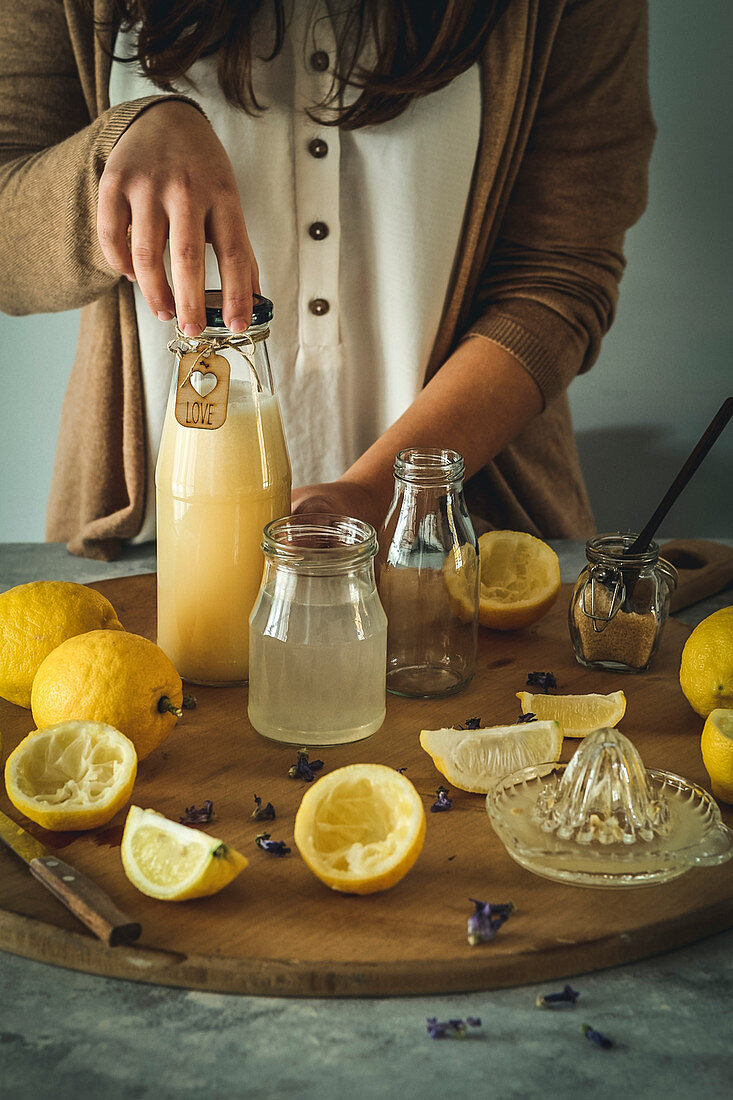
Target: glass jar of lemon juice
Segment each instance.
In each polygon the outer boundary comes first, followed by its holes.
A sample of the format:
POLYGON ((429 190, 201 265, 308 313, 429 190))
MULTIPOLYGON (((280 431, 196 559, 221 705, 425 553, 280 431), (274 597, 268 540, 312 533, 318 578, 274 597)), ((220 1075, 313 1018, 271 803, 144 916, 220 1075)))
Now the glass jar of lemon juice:
POLYGON ((385 716, 385 692, 387 620, 376 589, 374 566, 377 543, 375 530, 366 522, 343 516, 315 514, 280 518, 265 526, 262 545, 265 557, 265 568, 259 595, 250 619, 250 670, 248 714, 254 729, 266 737, 284 743, 319 746, 352 742, 368 737, 381 726, 385 716))

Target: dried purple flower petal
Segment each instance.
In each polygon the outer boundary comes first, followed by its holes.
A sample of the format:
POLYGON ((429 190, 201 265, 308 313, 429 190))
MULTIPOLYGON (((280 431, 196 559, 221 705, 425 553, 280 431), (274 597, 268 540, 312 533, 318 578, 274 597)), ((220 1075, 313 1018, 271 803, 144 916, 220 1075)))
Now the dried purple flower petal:
POLYGON ((552 672, 529 672, 527 680, 527 686, 538 686, 543 693, 548 694, 551 689, 556 689, 558 685, 556 678, 552 672))
POLYGON ((255 794, 253 796, 255 804, 255 808, 250 818, 256 820, 266 820, 275 819, 276 813, 272 803, 269 801, 263 809, 262 804, 262 799, 255 794))
POLYGON ((493 904, 481 902, 475 899, 469 899, 475 906, 475 912, 468 920, 468 941, 471 947, 494 939, 499 929, 515 909, 514 902, 493 904))
POLYGON ((284 841, 274 841, 270 839, 270 834, 266 833, 256 835, 255 842, 258 847, 271 854, 277 856, 284 856, 290 853, 291 849, 286 845, 284 841))
POLYGON ((574 1005, 580 994, 572 989, 570 985, 566 984, 561 992, 545 994, 538 994, 536 1001, 537 1007, 549 1008, 557 1004, 561 1004, 565 1003, 574 1005))
POLYGON ((182 708, 190 710, 197 708, 197 701, 196 697, 192 694, 188 694, 183 696, 182 701, 182 708))
POLYGON ((527 712, 526 714, 522 714, 517 717, 516 723, 519 724, 533 722, 537 721, 536 713, 532 712, 527 712))
POLYGON ((307 749, 298 750, 296 763, 290 767, 288 774, 292 778, 299 779, 303 779, 308 782, 312 781, 315 777, 315 772, 323 768, 324 762, 321 760, 308 761, 309 754, 307 749))
POLYGON ((470 717, 465 720, 464 724, 457 727, 460 730, 473 730, 481 728, 481 721, 480 717, 470 717))
POLYGON ((201 808, 197 809, 193 805, 185 809, 185 814, 179 817, 179 822, 186 825, 197 824, 205 824, 211 821, 213 814, 213 802, 210 800, 205 800, 201 808))
POLYGON ((431 812, 443 812, 451 809, 453 801, 449 794, 449 790, 442 786, 439 786, 436 792, 437 797, 435 802, 430 807, 431 812))
POLYGON ((605 1049, 610 1049, 613 1045, 613 1041, 591 1027, 590 1025, 584 1024, 581 1029, 588 1040, 605 1049))
POLYGON ((407 770, 407 766, 405 766, 400 768, 394 769, 400 774, 405 774, 407 770))
POLYGON ((459 1039, 465 1038, 469 1027, 477 1028, 481 1026, 481 1018, 467 1017, 465 1022, 461 1019, 456 1019, 440 1022, 435 1018, 427 1018, 427 1031, 430 1039, 440 1039, 444 1038, 459 1039))

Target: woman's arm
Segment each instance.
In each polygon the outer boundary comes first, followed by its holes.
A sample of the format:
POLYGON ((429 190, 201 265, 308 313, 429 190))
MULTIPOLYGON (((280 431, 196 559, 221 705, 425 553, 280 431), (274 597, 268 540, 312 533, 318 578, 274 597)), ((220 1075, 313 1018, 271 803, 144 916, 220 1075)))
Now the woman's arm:
POLYGON ((496 242, 482 272, 464 338, 399 420, 335 484, 297 489, 293 496, 294 509, 310 511, 330 505, 381 524, 389 501, 392 462, 398 449, 418 444, 451 446, 465 456, 468 477, 491 460, 597 357, 601 339, 613 319, 623 265, 623 234, 639 217, 645 206, 648 162, 655 130, 650 111, 647 83, 646 5, 640 0, 576 0, 565 5, 548 60, 536 115, 496 242))
POLYGON ((203 307, 203 246, 201 239, 222 240, 220 263, 248 268, 241 296, 251 301, 252 279, 256 274, 229 163, 206 119, 195 104, 184 96, 156 95, 117 105, 96 116, 97 81, 106 79, 106 73, 91 74, 92 58, 99 50, 92 15, 85 5, 43 0, 2 0, 0 7, 0 263, 4 272, 0 285, 0 310, 14 315, 74 309, 98 298, 125 274, 131 276, 139 268, 144 293, 157 312, 173 307, 162 266, 162 252, 170 227, 181 224, 176 212, 185 209, 190 235, 181 232, 177 274, 186 310, 199 322, 203 307), (226 190, 235 197, 239 236, 232 232, 227 202, 219 201, 226 190), (125 238, 133 209, 140 215, 133 232, 134 261, 130 257, 125 238), (164 168, 176 194, 172 201, 160 178, 164 168), (99 180, 104 180, 104 197, 98 229, 99 180), (78 56, 89 60, 89 71, 79 73, 78 56), (222 161, 221 172, 211 174, 218 154, 222 161), (67 18, 73 18, 73 42, 67 18), (188 173, 189 187, 179 185, 188 173), (173 150, 179 159, 170 165, 173 150))
POLYGON ((293 511, 329 511, 359 516, 379 528, 387 512, 392 495, 394 457, 399 450, 412 446, 444 447, 454 449, 464 456, 467 478, 482 467, 528 424, 542 410, 542 396, 534 380, 514 357, 492 341, 477 336, 464 340, 400 418, 350 467, 339 481, 325 485, 309 486, 293 492, 293 511))

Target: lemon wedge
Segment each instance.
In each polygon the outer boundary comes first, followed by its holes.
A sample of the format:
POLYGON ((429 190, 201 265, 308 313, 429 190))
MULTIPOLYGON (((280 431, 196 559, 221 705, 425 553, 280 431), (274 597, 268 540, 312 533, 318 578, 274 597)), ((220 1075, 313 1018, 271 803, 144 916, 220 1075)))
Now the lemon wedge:
POLYGON ((505 531, 491 531, 479 536, 479 620, 482 625, 502 631, 524 628, 537 621, 550 610, 560 591, 561 577, 558 557, 554 550, 541 540, 525 532, 505 531))
POLYGON ((66 721, 29 734, 8 757, 5 768, 6 791, 12 804, 30 820, 50 831, 77 830, 84 831, 106 824, 130 798, 137 773, 137 756, 133 743, 119 731, 109 725, 90 721, 66 721))
POLYGON ((733 804, 733 709, 725 708, 717 708, 712 711, 706 719, 701 738, 701 746, 703 761, 710 778, 713 793, 718 801, 733 804))
POLYGON ((534 713, 538 720, 556 720, 562 727, 566 737, 580 738, 601 727, 615 727, 624 715, 626 708, 626 699, 623 691, 617 691, 608 695, 596 694, 561 695, 535 694, 525 691, 515 693, 521 704, 522 713, 534 713))
POLYGON ((295 818, 294 839, 304 862, 318 878, 333 890, 357 894, 368 894, 391 888, 404 877, 414 864, 422 848, 426 829, 424 808, 420 796, 410 780, 396 770, 382 764, 352 764, 335 770, 317 780, 304 794, 295 818))
POLYGON ((153 810, 132 806, 127 817, 121 847, 121 857, 126 876, 135 887, 143 893, 156 899, 176 901, 211 895, 218 892, 234 879, 247 865, 248 861, 242 854, 215 838, 171 820, 153 810))
POLYGON ((460 730, 453 728, 420 731, 420 746, 430 755, 436 768, 453 786, 466 791, 488 794, 501 778, 524 767, 558 760, 562 749, 563 731, 558 722, 550 720, 474 729, 460 730))

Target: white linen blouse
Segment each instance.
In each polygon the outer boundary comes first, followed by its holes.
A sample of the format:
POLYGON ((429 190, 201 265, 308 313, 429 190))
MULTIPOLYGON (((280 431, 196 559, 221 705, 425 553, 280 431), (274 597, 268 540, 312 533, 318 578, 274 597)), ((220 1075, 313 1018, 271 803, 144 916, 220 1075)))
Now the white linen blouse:
MULTIPOLYGON (((325 0, 313 4, 296 2, 281 53, 271 61, 261 61, 272 40, 269 9, 260 19, 253 54, 253 86, 265 110, 255 118, 227 103, 217 82, 215 57, 198 61, 178 89, 200 103, 232 161, 249 235, 259 265, 262 293, 273 300, 275 312, 268 344, 296 486, 337 479, 413 401, 419 391, 439 324, 460 239, 482 123, 479 69, 475 65, 443 89, 416 101, 397 119, 351 132, 317 124, 307 114, 330 90, 335 52, 334 28, 325 0)), ((147 427, 148 490, 144 523, 135 543, 155 537, 154 471, 172 370, 172 357, 166 346, 174 326, 155 319, 136 284, 135 293, 147 427)), ((159 92, 131 63, 113 61, 109 89, 111 106, 159 92)), ((207 289, 221 286, 214 250, 207 245, 207 289)), ((131 56, 135 30, 118 34, 115 57, 131 56)))

